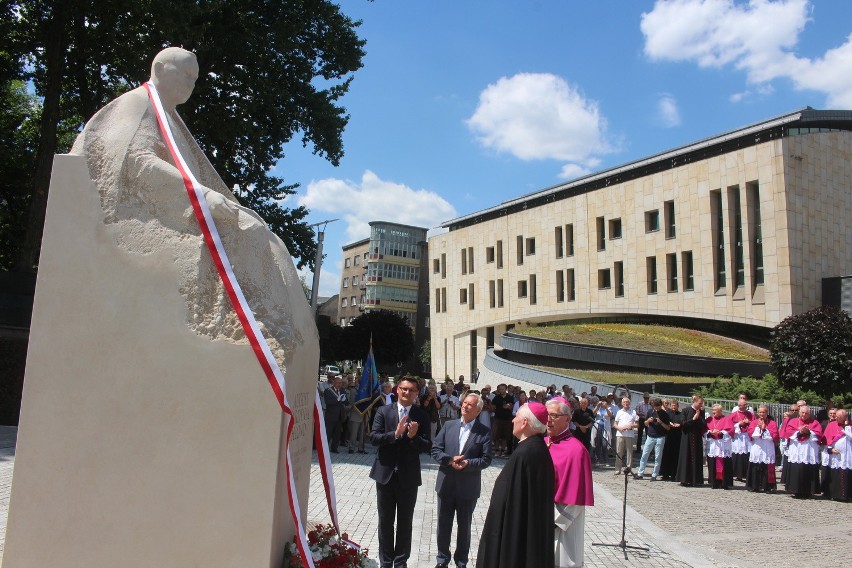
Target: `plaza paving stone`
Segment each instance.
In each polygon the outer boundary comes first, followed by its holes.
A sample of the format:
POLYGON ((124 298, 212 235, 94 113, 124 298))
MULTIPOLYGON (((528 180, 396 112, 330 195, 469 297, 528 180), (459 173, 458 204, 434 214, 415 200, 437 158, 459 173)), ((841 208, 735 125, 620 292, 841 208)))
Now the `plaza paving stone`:
MULTIPOLYGON (((628 480, 628 495, 626 543, 631 546, 645 546, 649 551, 628 550, 626 555, 621 547, 599 546, 595 543, 618 545, 621 541, 624 478, 615 476, 611 468, 596 468, 594 474, 596 506, 587 509, 585 559, 589 568, 639 567, 747 567, 768 565, 827 566, 830 558, 839 559, 838 548, 852 550, 852 527, 848 522, 851 505, 822 499, 796 500, 782 492, 770 495, 748 493, 739 482, 731 491, 680 487, 677 483, 628 480)), ((349 454, 344 446, 332 459, 341 528, 349 533, 351 539, 370 549, 370 555, 375 559, 377 551, 377 520, 375 500, 375 483, 368 478, 376 450, 368 445, 367 454, 349 454)), ((436 496, 434 489, 437 467, 428 455, 421 456, 423 479, 415 510, 411 568, 430 568, 435 565, 436 496)), ((0 427, 0 561, 2 555, 15 451, 16 427, 0 427)), ((494 482, 506 460, 496 459, 491 467, 483 471, 483 494, 475 511, 472 532, 471 566, 475 565, 476 550, 494 482)), ((307 509, 308 523, 329 523, 329 517, 323 493, 320 471, 314 454, 311 469, 310 497, 307 509)))

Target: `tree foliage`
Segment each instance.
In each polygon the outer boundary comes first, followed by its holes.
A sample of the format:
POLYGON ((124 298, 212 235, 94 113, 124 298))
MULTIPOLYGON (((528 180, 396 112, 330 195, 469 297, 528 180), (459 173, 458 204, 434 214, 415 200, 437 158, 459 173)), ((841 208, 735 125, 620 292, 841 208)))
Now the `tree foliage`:
POLYGON ((70 124, 78 128, 111 99, 148 79, 152 57, 165 46, 181 46, 196 53, 201 73, 192 98, 179 110, 217 171, 243 204, 257 211, 286 244, 300 267, 312 264, 315 252, 314 231, 304 222, 308 211, 303 207, 288 208, 281 204, 298 187, 268 173, 284 157, 283 146, 297 136, 317 154, 337 165, 343 154, 342 133, 349 119, 339 100, 348 90, 354 72, 362 66, 364 41, 356 34, 359 23, 345 16, 337 5, 327 0, 27 0, 0 3, 0 31, 6 32, 0 40, 0 80, 20 79, 32 85, 40 101, 40 120, 35 148, 27 148, 31 182, 23 190, 31 202, 27 236, 17 262, 18 269, 31 269, 37 262, 53 154, 68 150, 56 125, 70 124))
POLYGON ((412 355, 414 351, 414 338, 412 330, 404 319, 392 312, 384 310, 369 310, 353 320, 351 324, 343 329, 342 335, 337 356, 342 359, 363 360, 368 352, 371 336, 374 355, 378 366, 384 368, 407 361, 412 355))
POLYGON ((801 314, 787 317, 774 328, 770 349, 771 361, 777 372, 780 384, 787 388, 799 387, 812 390, 824 399, 852 391, 852 318, 844 311, 834 306, 823 306, 801 314))
POLYGON ((761 378, 756 378, 749 376, 741 376, 736 374, 731 377, 717 377, 710 386, 701 386, 695 393, 707 398, 716 398, 733 401, 738 399, 739 393, 744 392, 748 394, 750 400, 774 403, 790 403, 803 399, 813 403, 822 401, 817 393, 811 390, 806 390, 799 386, 788 388, 781 385, 777 377, 772 374, 767 374, 761 378))

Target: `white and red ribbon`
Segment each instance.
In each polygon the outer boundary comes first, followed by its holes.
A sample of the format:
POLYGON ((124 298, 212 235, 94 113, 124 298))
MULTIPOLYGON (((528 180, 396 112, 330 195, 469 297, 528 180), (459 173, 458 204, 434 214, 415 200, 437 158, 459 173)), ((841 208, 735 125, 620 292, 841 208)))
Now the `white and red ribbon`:
MULTIPOLYGON (((297 492, 291 464, 290 441, 295 422, 295 418, 287 401, 284 375, 277 363, 254 317, 234 274, 211 213, 201 185, 191 171, 179 151, 155 86, 148 81, 145 86, 156 115, 160 129, 170 153, 182 177, 193 210, 209 252, 228 296, 260 365, 283 411, 288 417, 285 464, 287 483, 289 509, 296 528, 296 542, 304 567, 314 568, 306 532, 302 524, 297 492)), ((333 493, 333 479, 329 484, 324 473, 327 493, 330 485, 333 493)), ((336 526, 336 509, 333 516, 336 526)), ((322 442, 326 441, 323 435, 322 442)))
POLYGON ((324 417, 318 388, 316 392, 314 412, 315 431, 315 443, 318 454, 318 461, 322 475, 326 498, 330 516, 334 527, 338 534, 340 533, 336 504, 336 496, 328 445, 327 432, 325 428, 324 417))

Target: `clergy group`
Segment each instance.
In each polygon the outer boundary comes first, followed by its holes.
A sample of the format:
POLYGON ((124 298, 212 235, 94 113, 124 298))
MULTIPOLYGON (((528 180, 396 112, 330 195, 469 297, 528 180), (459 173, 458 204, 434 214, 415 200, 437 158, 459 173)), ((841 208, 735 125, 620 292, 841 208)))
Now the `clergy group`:
POLYGON ((592 471, 643 480, 676 482, 685 487, 704 486, 725 490, 740 482, 750 491, 772 493, 782 488, 795 498, 824 497, 848 502, 852 493, 852 428, 847 410, 828 406, 814 417, 805 401, 799 401, 780 417, 773 417, 767 405, 750 406, 746 392, 729 411, 718 404, 705 408, 703 397, 696 396, 681 410, 679 402, 646 395, 634 409, 625 391, 598 396, 595 389, 578 395, 566 386, 528 392, 501 383, 493 395, 488 384, 475 391, 460 378, 458 385, 448 379, 436 397, 437 385, 405 376, 383 397, 372 424, 371 442, 379 448, 371 476, 376 481, 379 512, 379 565, 383 568, 406 568, 410 554, 412 515, 421 479, 418 454, 428 449, 439 468, 436 484, 438 511, 436 568, 468 566, 472 546, 476 552, 477 568, 532 566, 545 568, 583 566, 585 508, 594 505, 592 471), (471 522, 481 494, 481 472, 496 460, 506 459, 493 487, 479 543, 471 543, 471 522), (456 527, 456 543, 450 542, 454 523, 456 527), (634 451, 638 453, 638 466, 634 468, 634 451))

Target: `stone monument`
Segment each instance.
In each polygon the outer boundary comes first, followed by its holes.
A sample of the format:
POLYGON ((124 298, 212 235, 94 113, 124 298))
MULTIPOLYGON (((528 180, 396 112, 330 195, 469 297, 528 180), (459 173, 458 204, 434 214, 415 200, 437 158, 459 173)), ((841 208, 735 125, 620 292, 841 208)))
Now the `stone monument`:
MULTIPOLYGON (((34 306, 3 566, 7 568, 56 566, 103 567, 127 566, 186 567, 281 566, 284 545, 296 534, 288 499, 285 465, 288 422, 237 317, 203 239, 180 174, 162 136, 144 86, 118 97, 94 116, 77 139, 71 154, 55 158, 34 306)), ((315 324, 288 250, 253 211, 240 206, 198 146, 174 108, 189 98, 199 71, 194 54, 171 47, 156 56, 151 73, 179 151, 203 190, 237 280, 286 380, 286 396, 296 420, 289 450, 303 522, 307 506, 318 345, 315 324)))

